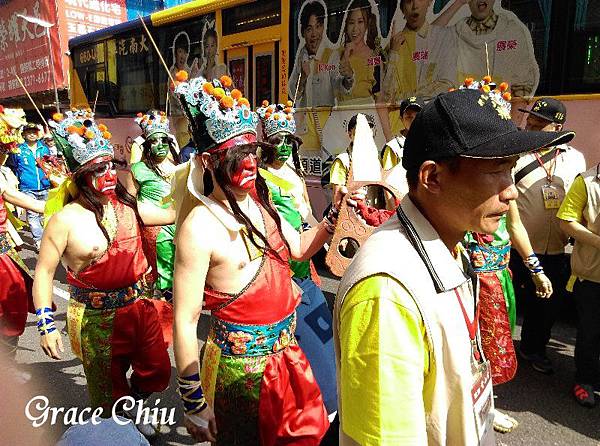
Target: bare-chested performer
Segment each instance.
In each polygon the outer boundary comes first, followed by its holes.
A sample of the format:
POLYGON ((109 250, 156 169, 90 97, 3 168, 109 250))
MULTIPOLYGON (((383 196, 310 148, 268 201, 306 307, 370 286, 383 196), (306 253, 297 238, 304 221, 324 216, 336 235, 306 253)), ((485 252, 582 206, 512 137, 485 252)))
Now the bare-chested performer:
MULTIPOLYGON (((318 445, 329 425, 321 393, 307 359, 295 340, 296 308, 300 301, 300 294, 292 279, 288 260, 308 260, 331 236, 333 230, 332 215, 301 235, 279 215, 269 200, 268 189, 263 178, 257 175, 256 138, 257 117, 239 90, 230 90, 232 80, 224 76, 209 83, 203 77, 180 83, 175 91, 190 122, 197 151, 192 159, 188 174, 182 176, 187 201, 194 198, 193 204, 179 201, 174 282, 175 321, 175 356, 185 413, 184 425, 197 441, 212 441, 219 445, 318 445), (200 380, 196 328, 202 308, 211 310, 211 329, 206 343, 200 380)), ((280 119, 289 119, 283 112, 280 119)))
MULTIPOLYGON (((59 350, 63 351, 61 337, 55 326, 52 310, 52 280, 61 259, 67 270, 67 280, 70 286, 70 297, 67 321, 72 350, 82 360, 92 407, 104 407, 104 415, 120 397, 130 395, 137 399, 145 399, 153 392, 160 392, 167 387, 170 375, 170 363, 155 307, 149 300, 139 298, 148 264, 142 250, 140 228, 143 223, 158 225, 173 223, 175 211, 161 209, 149 203, 137 203, 118 181, 113 163, 113 149, 108 140, 110 136, 105 126, 96 124, 91 112, 78 110, 54 115, 51 125, 54 137, 66 160, 72 178, 60 187, 76 196, 65 197, 66 206, 51 218, 44 232, 34 280, 34 299, 43 351, 51 358, 60 359, 59 350), (125 375, 131 366, 134 370, 129 381, 125 375)), ((153 434, 147 424, 137 426, 146 435, 153 434)))

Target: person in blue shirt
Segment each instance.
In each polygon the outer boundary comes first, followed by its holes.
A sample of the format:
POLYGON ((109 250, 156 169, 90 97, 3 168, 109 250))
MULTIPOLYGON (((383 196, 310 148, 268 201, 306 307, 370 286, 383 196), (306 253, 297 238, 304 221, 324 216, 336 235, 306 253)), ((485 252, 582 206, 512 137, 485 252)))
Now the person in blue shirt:
MULTIPOLYGON (((22 136, 25 141, 19 145, 19 149, 18 153, 11 154, 7 163, 11 168, 19 180, 19 190, 28 195, 39 200, 46 200, 51 185, 43 170, 38 167, 36 159, 46 155, 51 155, 48 147, 39 140, 39 129, 37 125, 29 122, 22 130, 22 136)), ((42 224, 43 215, 27 210, 26 213, 27 219, 36 248, 39 249, 43 231, 42 224)))

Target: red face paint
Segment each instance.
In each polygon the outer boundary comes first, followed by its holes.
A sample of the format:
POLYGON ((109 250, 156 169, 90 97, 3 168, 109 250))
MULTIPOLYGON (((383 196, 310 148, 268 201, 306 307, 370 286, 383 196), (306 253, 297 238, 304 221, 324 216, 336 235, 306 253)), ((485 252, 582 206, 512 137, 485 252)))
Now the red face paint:
POLYGON ((111 160, 103 157, 91 162, 97 166, 93 170, 86 175, 86 181, 89 187, 104 195, 114 195, 117 183, 117 173, 111 160))
POLYGON ((235 187, 247 191, 254 190, 257 173, 257 161, 255 155, 250 154, 241 160, 235 171, 231 174, 231 184, 235 187))

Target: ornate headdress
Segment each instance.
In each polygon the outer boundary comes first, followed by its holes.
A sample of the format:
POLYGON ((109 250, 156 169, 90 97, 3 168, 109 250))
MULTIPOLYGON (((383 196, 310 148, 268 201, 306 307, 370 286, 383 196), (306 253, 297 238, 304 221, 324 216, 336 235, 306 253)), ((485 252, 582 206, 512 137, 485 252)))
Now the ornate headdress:
POLYGON ((258 116, 251 111, 249 102, 238 89, 232 89, 232 80, 227 76, 223 76, 218 80, 208 81, 202 77, 195 78, 187 81, 188 73, 180 71, 176 75, 177 83, 175 93, 179 99, 183 110, 189 121, 193 139, 198 153, 207 151, 214 152, 232 147, 237 144, 246 144, 256 142, 256 129, 258 122, 258 116))
POLYGON ((114 156, 113 148, 109 141, 111 135, 107 128, 104 124, 97 124, 94 120, 94 114, 90 110, 75 109, 63 113, 55 113, 49 123, 58 148, 65 158, 68 167, 71 173, 74 173, 84 165, 97 157, 105 155, 110 156, 114 156))
POLYGON ((458 89, 469 89, 480 90, 482 94, 478 102, 482 107, 489 100, 502 119, 511 119, 511 102, 512 97, 509 91, 509 86, 506 82, 496 85, 492 80, 491 76, 486 76, 480 81, 476 81, 472 78, 466 78, 463 84, 458 89))
POLYGON ((17 149, 18 144, 22 143, 23 140, 18 129, 26 124, 25 114, 22 109, 13 109, 5 108, 0 105, 0 153, 14 153, 17 149))
POLYGON ((170 134, 169 120, 164 111, 150 110, 146 114, 138 113, 135 121, 141 128, 144 138, 148 138, 152 135, 159 132, 161 133, 170 134))
POLYGON ((294 135, 296 131, 296 125, 294 117, 294 110, 292 101, 288 101, 287 104, 270 104, 266 100, 262 102, 262 106, 255 111, 261 119, 264 133, 266 138, 267 138, 278 133, 286 133, 294 135))

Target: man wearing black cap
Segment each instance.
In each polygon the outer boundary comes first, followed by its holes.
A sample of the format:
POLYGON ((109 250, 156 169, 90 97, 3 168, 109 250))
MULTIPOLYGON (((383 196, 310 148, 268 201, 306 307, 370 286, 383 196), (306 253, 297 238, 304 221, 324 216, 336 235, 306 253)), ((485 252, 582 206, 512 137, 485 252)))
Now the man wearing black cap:
POLYGON ((341 281, 335 304, 334 336, 338 363, 341 431, 340 442, 342 446, 362 444, 409 444, 450 445, 493 444, 491 379, 487 362, 482 354, 478 331, 477 279, 459 243, 467 230, 491 234, 497 230, 501 218, 517 195, 512 176, 512 169, 519 154, 570 140, 574 133, 560 132, 521 132, 510 119, 509 105, 496 93, 485 89, 460 89, 438 96, 418 113, 407 136, 402 164, 407 171, 409 191, 394 215, 373 234, 361 248, 341 281))
MULTIPOLYGON (((529 235, 534 252, 526 259, 522 259, 514 250, 511 254, 511 269, 516 292, 524 304, 524 315, 519 352, 537 371, 548 374, 553 372, 552 362, 547 358, 545 349, 551 335, 551 329, 563 302, 565 286, 569 277, 569 263, 565 251, 569 236, 562 231, 556 214, 567 191, 577 175, 587 169, 582 153, 564 143, 528 154, 520 158, 515 169, 515 181, 519 194, 517 202, 522 221, 529 235), (529 277, 539 263, 543 264, 545 272, 552 282, 555 293, 548 299, 539 298, 529 277)), ((530 110, 519 109, 528 114, 526 130, 549 132, 562 130, 566 117, 566 109, 563 103, 553 98, 540 98, 535 102, 530 110)))
POLYGON ((400 109, 400 115, 404 128, 399 134, 389 141, 388 141, 384 147, 382 157, 382 165, 385 170, 389 170, 401 162, 403 149, 406 136, 411 125, 415 118, 417 113, 424 107, 424 99, 421 97, 417 97, 413 96, 405 99, 401 102, 400 109))

